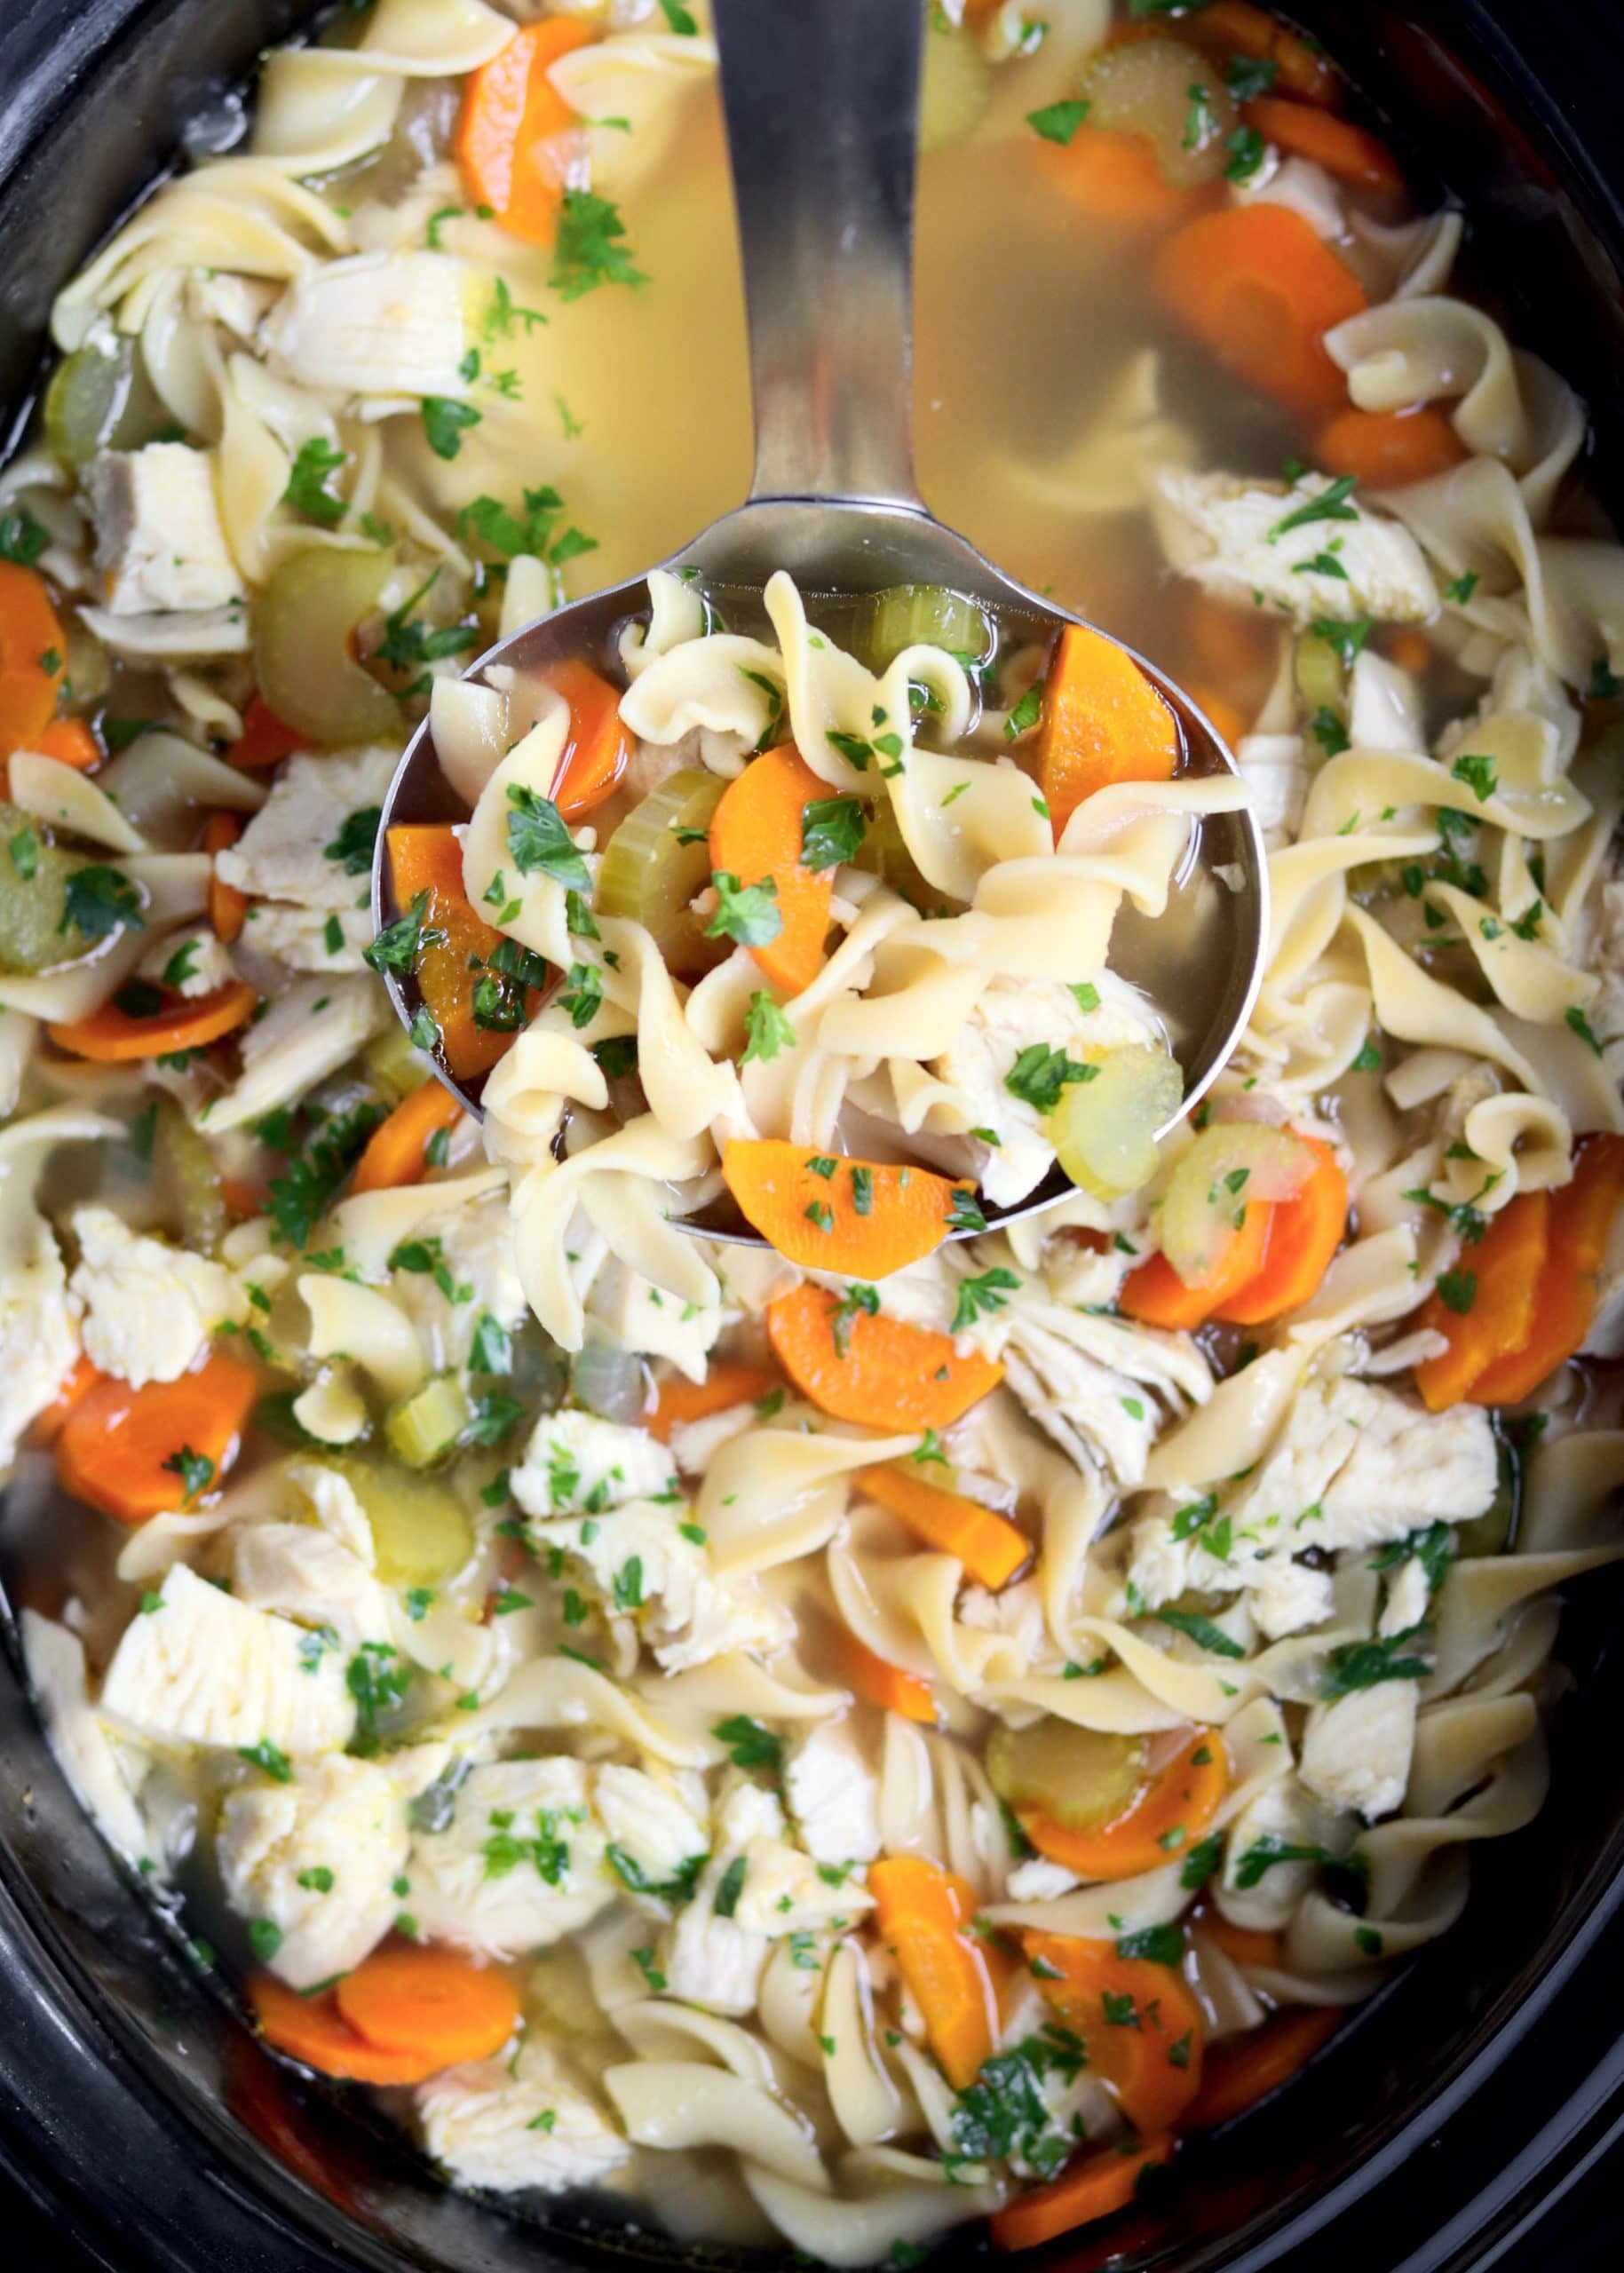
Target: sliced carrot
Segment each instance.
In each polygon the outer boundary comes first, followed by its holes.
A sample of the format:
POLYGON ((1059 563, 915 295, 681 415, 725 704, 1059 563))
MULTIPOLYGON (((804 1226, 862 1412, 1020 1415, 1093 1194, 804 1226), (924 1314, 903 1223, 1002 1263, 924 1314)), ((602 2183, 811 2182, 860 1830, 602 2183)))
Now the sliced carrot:
POLYGON ((421 1182, 428 1169, 427 1148, 436 1134, 450 1129, 463 1114, 462 1103, 439 1081, 431 1078, 400 1102, 370 1136, 358 1161, 351 1186, 352 1194, 408 1185, 421 1182))
POLYGON ((1480 1239, 1462 1249, 1456 1266, 1457 1281, 1469 1275, 1473 1282, 1464 1311, 1451 1306, 1436 1289, 1422 1308, 1418 1324, 1444 1336, 1447 1349, 1414 1367, 1416 1384, 1430 1410, 1438 1411, 1468 1398, 1484 1372, 1526 1347, 1533 1331, 1542 1268, 1549 1248, 1550 1195, 1543 1191, 1520 1193, 1490 1221, 1480 1239))
POLYGON ((764 1363, 742 1360, 711 1364, 702 1382, 695 1383, 680 1375, 671 1374, 659 1384, 655 1406, 643 1424, 661 1444, 669 1444, 674 1429, 747 1402, 755 1403, 782 1384, 777 1369, 764 1363))
POLYGON ((801 859, 804 809, 809 803, 828 797, 828 786, 812 772, 793 747, 785 743, 754 758, 727 788, 716 809, 709 828, 709 855, 713 870, 736 877, 745 886, 772 882, 782 925, 775 938, 750 949, 764 978, 793 996, 808 986, 822 963, 834 871, 807 869, 801 859))
POLYGON ((941 1430, 958 1419, 1003 1379, 1002 1365, 974 1352, 961 1358, 949 1336, 924 1331, 901 1320, 862 1312, 839 1319, 841 1298, 821 1287, 804 1284, 773 1301, 767 1308, 768 1337, 783 1368, 801 1393, 831 1416, 881 1430, 941 1430))
POLYGON ((1195 1843, 1211 1821, 1229 1784, 1229 1761, 1223 1739, 1216 1730, 1198 1728, 1137 1794, 1130 1806, 1113 1820, 1097 1827, 1073 1829, 1035 1806, 1017 1807, 1017 1816, 1026 1835, 1043 1856, 1093 1881, 1116 1881, 1159 1867, 1195 1843))
POLYGON ((1463 463, 1469 455, 1448 418, 1427 406, 1399 413, 1367 411, 1350 407, 1337 413, 1320 430, 1311 448, 1315 463, 1334 475, 1351 477, 1374 488, 1398 488, 1435 477, 1463 463))
POLYGON ((1315 106, 1266 93, 1251 99, 1244 107, 1247 119, 1267 140, 1289 154, 1311 160, 1335 178, 1356 186, 1387 192, 1403 191, 1404 174, 1391 151, 1376 136, 1315 106))
POLYGON ((456 149, 471 202, 491 208, 507 230, 530 242, 548 246, 554 239, 564 186, 561 169, 550 166, 547 146, 553 138, 579 125, 577 115, 557 91, 548 75, 553 62, 591 38, 590 29, 578 21, 556 15, 526 26, 497 55, 471 75, 456 137, 456 149))
POLYGON ((1109 2085, 1133 2127, 1142 2134, 1160 2132, 1175 2125, 1200 2087, 1205 2028, 1200 2006, 1176 1968, 1142 1958, 1123 1958, 1113 1942, 1030 1930, 1022 1936, 1027 1964, 1046 2001, 1067 2026, 1085 2042, 1089 2072, 1109 2085))
POLYGON ((867 1703, 924 1725, 934 1725, 941 1715, 928 1682, 875 1653, 843 1626, 836 1635, 836 1654, 843 1683, 867 1703))
POLYGON ((1042 717, 1037 745, 1039 786, 1049 809, 1057 842, 1075 807, 1096 790, 1118 781, 1169 780, 1177 767, 1181 746, 1179 727, 1168 706, 1123 647, 1087 626, 1069 623, 1063 631, 1044 685, 1042 717))
POLYGON ((422 2081, 435 2070, 414 2055, 387 2052, 368 2043, 345 2023, 331 1990, 317 1997, 300 1994, 270 1975, 259 1974, 249 1980, 248 1994, 265 2039, 281 2052, 324 2075, 379 2085, 406 2085, 422 2081))
POLYGON ((430 2064, 427 2071, 494 2056, 509 2041, 519 2016, 519 1998, 509 1976, 444 1949, 408 1945, 381 1947, 338 1982, 335 1996, 341 2018, 365 2041, 384 2053, 416 2058, 430 2064))
POLYGON ((267 1194, 265 1185, 242 1179, 226 1176, 221 1178, 219 1187, 222 1200, 228 1212, 239 1221, 250 1219, 265 1212, 267 1194))
POLYGON ((34 569, 0 559, 0 758, 18 750, 36 750, 53 717, 65 671, 66 638, 44 580, 34 569))
POLYGON ((1359 281, 1299 213, 1281 205, 1260 202, 1202 215, 1169 239, 1158 257, 1155 283, 1164 305, 1237 379, 1295 413, 1328 416, 1346 402, 1346 378, 1323 348, 1324 333, 1368 305, 1359 281))
POLYGON ((630 741, 620 718, 620 693, 609 681, 575 657, 551 665, 543 674, 546 683, 567 702, 570 715, 569 733, 554 785, 553 800, 565 820, 575 820, 592 810, 611 794, 630 762, 630 741))
POLYGON ((1040 2188, 1021 2193, 988 2218, 988 2234, 994 2246, 1005 2252, 1035 2248, 1081 2226, 1096 2222, 1130 2206, 1150 2168, 1166 2165, 1172 2158, 1175 2142, 1168 2135, 1145 2140, 1129 2153, 1111 2147, 1085 2155, 1070 2164, 1058 2178, 1040 2188))
POLYGON ((875 1163, 823 1155, 784 1139, 731 1141, 723 1151, 723 1176, 742 1215, 781 1255, 802 1267, 845 1274, 868 1281, 882 1279, 935 1250, 946 1235, 962 1202, 974 1200, 975 1189, 915 1167, 875 1163))
POLYGON ((1200 2090, 1185 2112, 1184 2128, 1194 2131, 1216 2128, 1258 2103, 1295 2074, 1332 2036, 1342 2015, 1337 2009, 1295 2008, 1276 2012, 1262 2027, 1215 2046, 1209 2054, 1200 2090))
POLYGON ((1390 630, 1384 643, 1385 652, 1395 664, 1417 677, 1424 677, 1430 667, 1432 657, 1431 646, 1425 633, 1410 627, 1401 627, 1390 630))
POLYGON ((914 1533, 933 1548, 959 1558, 970 1580, 994 1591, 1002 1588, 1031 1557, 1032 1545, 1014 1524, 976 1501, 929 1482, 905 1464, 885 1464, 860 1471, 856 1480, 868 1495, 897 1516, 914 1533))
POLYGON ((449 825, 408 824, 390 828, 387 842, 393 889, 400 907, 408 907, 421 891, 428 891, 427 925, 446 934, 444 940, 424 949, 415 974, 423 999, 440 1030, 443 1057, 454 1076, 463 1080, 487 1072, 503 1056, 514 1039, 514 1032, 479 1026, 472 1012, 479 974, 502 943, 502 935, 480 917, 463 893, 462 849, 449 825))
POLYGON ((968 2088, 992 2052, 998 2021, 995 1987, 982 1945, 969 1931, 976 1906, 972 1890, 961 1879, 919 1857, 899 1856, 876 1860, 868 1869, 867 1886, 876 1903, 875 1921, 923 2016, 932 2051, 955 2090, 968 2088))
MULTIPOLYGON (((223 881, 217 873, 211 873, 208 889, 208 911, 210 926, 223 944, 230 945, 241 935, 247 916, 248 897, 239 889, 223 881)), ((203 833, 203 849, 212 859, 236 842, 242 831, 242 822, 235 812, 219 812, 210 814, 203 833)))
POLYGON ((227 762, 242 770, 259 770, 273 766, 305 746, 305 737, 281 718, 257 693, 250 701, 242 715, 242 733, 226 753, 227 762))
POLYGON ((149 1016, 131 1015, 112 999, 83 1020, 49 1025, 49 1037, 59 1049, 83 1058, 102 1063, 131 1062, 206 1047, 242 1026, 259 1000, 251 984, 233 980, 192 1001, 169 990, 159 989, 161 1006, 149 1016))
POLYGON ((48 1446, 56 1441, 69 1414, 100 1376, 92 1361, 82 1353, 59 1389, 54 1401, 36 1418, 28 1431, 28 1442, 36 1446, 48 1446))
MULTIPOLYGON (((1466 1396, 1479 1405, 1513 1404, 1528 1396, 1581 1346, 1592 1323, 1598 1298, 1598 1273, 1607 1253, 1613 1220, 1624 1197, 1624 1138, 1612 1133, 1586 1137, 1577 1149, 1573 1177, 1568 1184, 1549 1194, 1519 1194, 1501 1215, 1509 1215, 1529 1199, 1549 1199, 1549 1226, 1528 1331, 1512 1351, 1491 1363, 1476 1376, 1466 1396)), ((1480 1254, 1491 1233, 1466 1255, 1480 1254)))
POLYGON ((1204 713, 1220 739, 1232 750, 1248 731, 1248 720, 1238 705, 1223 693, 1207 685, 1192 681, 1187 684, 1186 690, 1192 701, 1204 713))
POLYGON ((1172 16, 1158 14, 1115 27, 1108 40, 1111 46, 1145 37, 1172 36, 1224 63, 1234 54, 1274 63, 1277 86, 1296 99, 1334 108, 1341 99, 1341 83, 1322 51, 1310 47, 1304 39, 1250 0, 1211 0, 1198 12, 1192 7, 1172 16))
POLYGON ((1306 1182, 1288 1199, 1266 1205, 1267 1251, 1256 1274, 1211 1311, 1210 1316, 1228 1323, 1256 1327, 1286 1315, 1309 1299, 1317 1289, 1346 1232, 1349 1200, 1346 1180, 1330 1147, 1321 1140, 1294 1130, 1315 1154, 1315 1165, 1306 1182))
POLYGON ((1136 1266, 1124 1279, 1118 1299, 1120 1311, 1140 1322, 1170 1330, 1193 1331, 1213 1316, 1218 1304, 1238 1294, 1255 1279, 1266 1256, 1272 1203, 1255 1201, 1246 1204, 1241 1221, 1211 1280, 1201 1288, 1189 1287, 1160 1252, 1136 1266))
POLYGON ((152 1382, 138 1389, 112 1375, 100 1375, 78 1398, 61 1425, 57 1442, 57 1473, 66 1491, 131 1525, 181 1504, 183 1483, 172 1462, 184 1448, 214 1463, 211 1482, 218 1483, 234 1461, 257 1393, 255 1370, 223 1351, 215 1351, 200 1367, 171 1382, 152 1382))
POLYGON ((31 746, 38 753, 79 771, 91 771, 100 764, 105 753, 92 728, 84 719, 75 717, 59 717, 51 719, 31 746))
POLYGON ((1279 1933, 1236 1926, 1216 1910, 1202 1913, 1198 1921, 1200 1933, 1239 1965, 1276 1968, 1281 1960, 1281 1944, 1279 1933))
POLYGON ((1172 227, 1194 217, 1211 202, 1206 191, 1176 186, 1167 180, 1149 138, 1130 130, 1083 126, 1064 147, 1045 139, 1036 142, 1031 154, 1050 178, 1080 209, 1088 220, 1137 238, 1172 227))

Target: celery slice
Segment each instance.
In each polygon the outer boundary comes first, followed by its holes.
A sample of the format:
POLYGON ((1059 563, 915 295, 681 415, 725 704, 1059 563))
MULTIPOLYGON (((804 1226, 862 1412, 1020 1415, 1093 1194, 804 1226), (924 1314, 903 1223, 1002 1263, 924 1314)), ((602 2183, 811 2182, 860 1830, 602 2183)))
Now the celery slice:
POLYGON ((609 839, 599 870, 594 904, 601 914, 640 923, 650 931, 669 967, 686 971, 712 966, 729 948, 728 941, 706 941, 701 923, 691 914, 690 902, 709 883, 711 867, 707 831, 727 784, 719 777, 699 768, 679 769, 638 803, 609 839))
POLYGON ((1145 1778, 1146 1746, 1143 1738, 1092 1730, 1054 1718, 1044 1718, 1019 1730, 1000 1726, 991 1738, 986 1759, 988 1777, 999 1796, 1010 1807, 1036 1806, 1066 1829, 1080 1830, 1113 1821, 1131 1805, 1145 1778))
POLYGON ((1134 1044, 1111 1049, 1099 1057, 1095 1080, 1066 1084, 1047 1127, 1062 1167, 1073 1184, 1103 1200, 1113 1200, 1141 1188, 1153 1176, 1159 1164, 1155 1134, 1176 1114, 1183 1095, 1183 1073, 1176 1059, 1164 1049, 1134 1044))
POLYGON ((949 588, 926 584, 907 584, 885 589, 869 597, 860 611, 852 641, 856 653, 874 670, 882 672, 904 648, 919 644, 939 646, 981 663, 990 659, 995 645, 995 633, 986 611, 972 600, 949 588))
POLYGON ((455 1376, 437 1375, 391 1411, 384 1422, 384 1436, 392 1450, 411 1469, 423 1470, 449 1454, 471 1416, 466 1396, 455 1376))

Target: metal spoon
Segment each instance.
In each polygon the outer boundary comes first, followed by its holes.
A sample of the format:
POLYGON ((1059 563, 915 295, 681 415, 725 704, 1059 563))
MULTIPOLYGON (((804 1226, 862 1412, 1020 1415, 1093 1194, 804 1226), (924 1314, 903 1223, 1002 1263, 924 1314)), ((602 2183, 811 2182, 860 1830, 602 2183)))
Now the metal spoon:
MULTIPOLYGON (((911 440, 911 267, 914 184, 924 12, 921 0, 797 0, 787 8, 757 0, 712 0, 747 294, 757 445, 751 495, 661 566, 698 574, 703 585, 760 590, 774 569, 786 569, 807 592, 856 597, 907 582, 947 586, 1049 638, 1078 620, 1010 578, 929 513, 915 489, 911 440)), ((1111 967, 1158 1000, 1185 1077, 1182 1118, 1209 1088, 1246 1026, 1260 983, 1268 925, 1266 856, 1258 824, 1244 812, 1202 822, 1193 857, 1203 868, 1227 871, 1213 899, 1227 918, 1227 935, 1202 953, 1224 970, 1208 1011, 1192 1026, 1158 992, 1153 923, 1125 905, 1113 931, 1111 967)), ((641 576, 561 608, 497 644, 471 668, 476 678, 495 664, 533 674, 567 656, 605 656, 615 628, 646 604, 641 576)), ((465 819, 466 809, 442 777, 426 723, 410 741, 385 797, 373 877, 373 915, 379 929, 399 917, 384 847, 392 823, 465 819)), ((1146 658, 1129 650, 1180 718, 1190 773, 1235 772, 1234 760, 1199 708, 1146 658)), ((1058 1167, 1018 1208, 985 1211, 994 1225, 1051 1204, 1074 1189, 1058 1167)), ((408 1026, 418 1006, 412 980, 390 973, 386 979, 396 1010, 408 1026)), ((479 1082, 464 1087, 437 1065, 440 1079, 478 1115, 479 1082)), ((761 1239, 695 1223, 708 1236, 761 1239)))

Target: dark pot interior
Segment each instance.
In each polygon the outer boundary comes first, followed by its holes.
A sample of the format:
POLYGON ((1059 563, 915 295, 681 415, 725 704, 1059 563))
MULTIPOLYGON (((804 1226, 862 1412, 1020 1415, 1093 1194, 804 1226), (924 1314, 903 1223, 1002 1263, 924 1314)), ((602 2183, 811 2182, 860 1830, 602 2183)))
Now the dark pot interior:
MULTIPOLYGON (((1358 2019, 1295 2088, 1227 2134, 1188 2150, 1160 2205, 1052 2255, 1063 2264, 1201 2269, 1317 2261, 1414 2269, 1481 2263, 1615 2125, 1624 2059, 1604 1990, 1624 1952, 1624 1791, 1604 1773, 1624 1713, 1624 1672, 1609 1643, 1622 1596, 1606 1573, 1574 1594, 1558 1650, 1572 1681, 1556 1709, 1551 1799, 1532 1829, 1481 1854, 1465 1920, 1358 2019)), ((58 1776, 16 1679, 14 1651, 0 1668, 0 2152, 51 2216, 118 2269, 384 2267, 534 2268, 669 2252, 631 2233, 558 2216, 544 2228, 440 2191, 426 2171, 374 2124, 297 2086, 265 2057, 102 1849, 58 1776)), ((1593 473, 1603 497, 1624 498, 1618 454, 1624 430, 1624 162, 1617 141, 1616 91, 1624 82, 1624 20, 1602 0, 1563 9, 1521 0, 1401 6, 1305 2, 1300 12, 1388 117, 1399 147, 1470 213, 1473 272, 1515 329, 1580 388, 1602 432, 1593 473)), ((176 156, 184 123, 239 85, 257 51, 311 12, 296 0, 10 0, 0 31, 0 403, 25 404, 51 295, 143 186, 176 156)), ((27 1573, 4 1567, 12 1603, 27 1598, 27 1573)))

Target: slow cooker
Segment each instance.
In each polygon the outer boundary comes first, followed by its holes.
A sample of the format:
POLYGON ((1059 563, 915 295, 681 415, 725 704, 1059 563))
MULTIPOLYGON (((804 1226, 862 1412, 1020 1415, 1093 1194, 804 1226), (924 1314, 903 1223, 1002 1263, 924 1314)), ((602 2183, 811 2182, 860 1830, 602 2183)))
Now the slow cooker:
MULTIPOLYGON (((1555 2262, 1617 2261, 1607 2158, 1624 2125, 1624 2042, 1612 1993, 1624 1965, 1624 1780, 1612 1769, 1624 1710, 1624 1656, 1608 1645, 1624 1606, 1624 1575, 1593 1579, 1563 1619, 1550 1800, 1533 1826, 1481 1859, 1465 1918, 1359 2013, 1292 2089, 1180 2157, 1176 2184, 1130 2219, 1055 2245, 1046 2262, 1196 2273, 1305 2267, 1437 2273, 1551 2253, 1540 2222, 1575 2186, 1586 2212, 1568 2217, 1555 2262)), ((33 2209, 42 2265, 74 2256, 123 2273, 424 2268, 434 2273, 494 2273, 684 2255, 658 2238, 563 2207, 544 2222, 448 2193, 380 2120, 301 2086, 259 2048, 184 1937, 122 1874, 66 1789, 26 1699, 9 1619, 0 1678, 0 2169, 33 2209)), ((1595 485, 1624 510, 1624 167, 1617 107, 1624 76, 1624 13, 1608 0, 1303 0, 1298 20, 1346 66, 1422 186, 1465 205, 1477 284, 1588 399, 1596 428, 1595 485)), ((6 0, 0 26, 0 402, 20 422, 36 379, 51 296, 144 188, 182 152, 227 139, 257 52, 313 12, 302 0, 6 0)), ((27 1599, 28 1571, 7 1564, 0 1522, 0 1564, 9 1612, 27 1599)))

